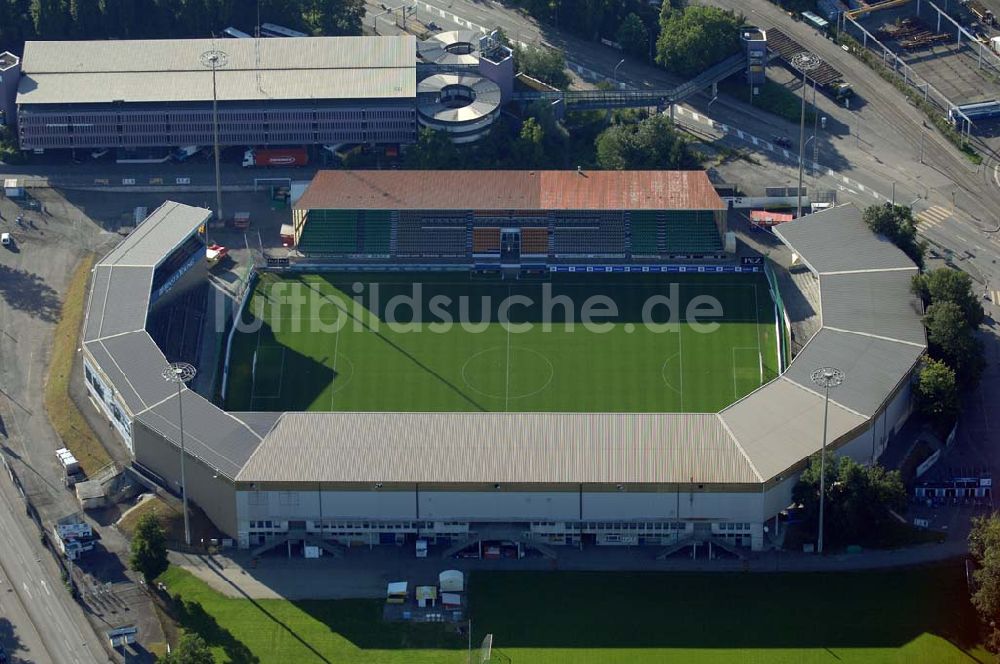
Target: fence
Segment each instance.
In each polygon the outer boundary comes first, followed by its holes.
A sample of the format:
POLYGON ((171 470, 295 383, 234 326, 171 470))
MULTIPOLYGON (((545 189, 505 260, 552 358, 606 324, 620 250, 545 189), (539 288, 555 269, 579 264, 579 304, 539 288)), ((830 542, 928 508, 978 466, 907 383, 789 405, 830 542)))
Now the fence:
POLYGON ((780 328, 777 335, 779 372, 782 373, 791 361, 791 341, 790 337, 791 323, 785 308, 776 276, 773 271, 770 260, 765 260, 764 271, 768 281, 776 313, 776 325, 780 328))
POLYGON ((956 109, 957 105, 918 74, 901 57, 880 41, 858 22, 844 14, 842 33, 858 42, 865 51, 857 54, 861 59, 874 66, 879 65, 899 78, 905 87, 911 88, 926 102, 932 104, 946 115, 949 111, 956 109), (863 56, 872 51, 880 57, 873 62, 863 56))

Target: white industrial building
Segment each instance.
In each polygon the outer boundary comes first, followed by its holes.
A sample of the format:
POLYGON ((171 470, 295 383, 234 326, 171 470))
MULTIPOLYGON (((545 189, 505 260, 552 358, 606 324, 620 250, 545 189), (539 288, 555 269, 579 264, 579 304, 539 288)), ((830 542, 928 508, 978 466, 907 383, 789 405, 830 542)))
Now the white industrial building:
MULTIPOLYGON (((845 205, 781 225, 775 232, 819 278, 822 326, 781 376, 718 413, 227 413, 187 388, 183 393, 189 497, 244 548, 321 539, 371 544, 400 543, 411 537, 459 542, 494 535, 547 544, 668 544, 692 537, 756 549, 765 546, 765 524, 788 505, 799 472, 821 447, 825 398, 809 377, 815 367, 836 366, 848 376, 830 396, 829 448, 864 462, 874 462, 911 411, 911 375, 926 346, 921 305, 909 288, 917 267, 892 244, 869 233, 856 209, 845 205)), ((176 491, 179 474, 177 396, 159 375, 166 359, 142 328, 148 309, 158 305, 151 286, 162 263, 196 234, 209 212, 167 202, 96 267, 85 332, 88 388, 113 420, 115 407, 124 415, 117 428, 138 464, 176 491)), ((178 290, 189 277, 170 278, 178 290)))

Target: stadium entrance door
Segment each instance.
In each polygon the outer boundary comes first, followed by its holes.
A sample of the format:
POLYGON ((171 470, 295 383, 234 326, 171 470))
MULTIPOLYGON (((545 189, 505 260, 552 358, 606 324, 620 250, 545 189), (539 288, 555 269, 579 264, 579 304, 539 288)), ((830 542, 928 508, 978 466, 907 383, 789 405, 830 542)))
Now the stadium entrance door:
POLYGON ((501 230, 501 249, 500 254, 501 264, 505 266, 516 266, 520 265, 521 242, 521 230, 518 228, 505 228, 501 230))

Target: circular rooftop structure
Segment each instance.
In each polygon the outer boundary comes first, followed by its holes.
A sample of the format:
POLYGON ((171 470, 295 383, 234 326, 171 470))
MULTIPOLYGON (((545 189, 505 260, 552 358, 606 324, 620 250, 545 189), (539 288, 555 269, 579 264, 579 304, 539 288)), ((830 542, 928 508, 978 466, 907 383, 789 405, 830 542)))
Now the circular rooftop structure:
POLYGON ((420 59, 428 64, 477 67, 480 59, 479 48, 480 33, 470 30, 456 30, 437 34, 424 41, 419 42, 417 48, 420 59))
POLYGON ((484 77, 471 74, 435 74, 419 82, 417 86, 417 109, 419 122, 423 126, 448 133, 454 143, 472 142, 482 137, 499 115, 501 104, 501 91, 499 85, 484 77))

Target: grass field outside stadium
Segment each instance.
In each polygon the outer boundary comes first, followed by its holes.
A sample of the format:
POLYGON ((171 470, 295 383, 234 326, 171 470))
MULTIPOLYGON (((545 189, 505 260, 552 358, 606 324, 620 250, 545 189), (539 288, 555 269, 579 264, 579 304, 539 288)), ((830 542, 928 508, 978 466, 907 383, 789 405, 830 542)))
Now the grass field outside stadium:
MULTIPOLYGON (((962 564, 954 562, 923 568, 861 572, 799 573, 665 573, 473 572, 468 586, 474 645, 492 632, 496 655, 490 664, 638 664, 676 662, 687 664, 757 663, 764 664, 888 663, 899 664, 969 664, 993 660, 978 644, 978 621, 970 604, 962 564)), ((467 638, 444 625, 382 622, 382 600, 253 600, 224 597, 184 570, 172 567, 162 578, 170 594, 183 600, 178 622, 184 629, 204 635, 219 662, 397 664, 468 664, 467 638)))
POLYGON ((778 372, 777 331, 773 304, 764 274, 552 274, 536 281, 477 277, 470 272, 414 273, 261 274, 231 347, 226 405, 229 410, 389 411, 715 412, 774 378, 778 372))

